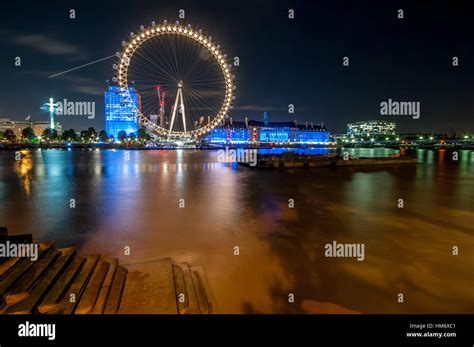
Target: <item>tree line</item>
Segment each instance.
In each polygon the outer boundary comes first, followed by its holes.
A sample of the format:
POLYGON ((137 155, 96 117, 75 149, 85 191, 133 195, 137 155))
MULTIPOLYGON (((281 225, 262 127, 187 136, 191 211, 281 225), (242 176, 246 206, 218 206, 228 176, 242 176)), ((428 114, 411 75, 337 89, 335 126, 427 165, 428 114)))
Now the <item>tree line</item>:
POLYGON ((151 139, 144 129, 139 129, 138 134, 128 134, 123 130, 118 133, 117 140, 112 135, 108 135, 106 131, 101 129, 98 134, 93 127, 77 132, 73 129, 64 130, 60 136, 56 129, 47 128, 43 130, 41 136, 36 136, 32 128, 30 127, 25 127, 21 132, 21 136, 17 137, 12 129, 7 129, 4 131, 0 131, 0 140, 13 143, 16 142, 31 142, 31 143, 43 141, 48 142, 60 142, 83 143, 101 142, 105 143, 118 141, 125 142, 141 142, 151 139))

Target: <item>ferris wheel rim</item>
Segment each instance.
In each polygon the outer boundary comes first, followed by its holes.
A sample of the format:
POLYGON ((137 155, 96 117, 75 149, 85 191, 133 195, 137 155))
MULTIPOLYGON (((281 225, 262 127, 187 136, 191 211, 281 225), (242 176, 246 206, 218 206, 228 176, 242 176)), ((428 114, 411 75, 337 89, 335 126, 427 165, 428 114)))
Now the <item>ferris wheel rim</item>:
POLYGON ((125 92, 128 98, 131 100, 128 79, 128 68, 134 53, 138 50, 141 45, 150 39, 163 35, 181 35, 189 38, 203 47, 211 54, 220 67, 225 84, 224 98, 223 103, 216 115, 211 115, 211 122, 205 125, 190 131, 173 131, 160 126, 151 122, 136 106, 132 100, 133 109, 137 114, 139 122, 150 123, 153 130, 160 135, 175 136, 200 136, 205 134, 221 123, 231 108, 233 96, 233 76, 227 63, 226 56, 219 47, 209 38, 204 36, 200 30, 195 30, 190 27, 179 24, 165 24, 152 25, 146 28, 142 26, 140 33, 131 35, 130 41, 124 43, 121 53, 116 54, 120 61, 117 65, 117 79, 120 90, 125 92))

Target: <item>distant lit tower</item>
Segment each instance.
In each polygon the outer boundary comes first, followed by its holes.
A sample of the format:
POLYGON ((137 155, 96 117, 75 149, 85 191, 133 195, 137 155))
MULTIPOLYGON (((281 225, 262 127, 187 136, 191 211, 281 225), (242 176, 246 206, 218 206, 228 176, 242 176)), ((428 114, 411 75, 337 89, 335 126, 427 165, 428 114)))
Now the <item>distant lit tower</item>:
POLYGON ((268 126, 268 114, 265 110, 263 117, 264 115, 263 119, 264 117, 264 126, 268 126))
POLYGON ((55 105, 54 100, 52 97, 49 99, 49 103, 45 103, 41 108, 41 110, 46 111, 50 113, 50 127, 51 129, 55 129, 55 123, 54 114, 58 108, 60 104, 56 104, 55 105))

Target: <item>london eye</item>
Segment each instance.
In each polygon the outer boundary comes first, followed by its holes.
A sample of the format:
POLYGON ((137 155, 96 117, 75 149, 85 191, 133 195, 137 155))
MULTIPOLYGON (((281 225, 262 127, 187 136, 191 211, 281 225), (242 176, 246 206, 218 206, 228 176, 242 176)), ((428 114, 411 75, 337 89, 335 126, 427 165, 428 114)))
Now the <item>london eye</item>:
POLYGON ((137 114, 140 124, 156 135, 167 138, 194 138, 204 135, 223 121, 232 105, 234 86, 231 66, 221 48, 211 36, 207 36, 200 30, 193 29, 190 25, 186 26, 177 22, 169 25, 166 21, 160 24, 153 23, 148 27, 141 26, 139 32, 130 34, 130 40, 122 42, 122 51, 117 53, 118 61, 114 66, 117 71, 116 81, 120 87, 120 91, 137 114), (138 101, 132 97, 132 93, 139 95, 138 101))

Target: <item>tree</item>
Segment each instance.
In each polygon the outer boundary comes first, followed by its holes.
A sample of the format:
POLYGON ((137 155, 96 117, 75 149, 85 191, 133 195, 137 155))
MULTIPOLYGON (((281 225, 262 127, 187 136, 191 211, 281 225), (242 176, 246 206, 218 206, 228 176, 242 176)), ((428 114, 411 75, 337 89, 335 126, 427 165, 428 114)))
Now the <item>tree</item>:
POLYGON ((123 141, 126 140, 127 136, 126 132, 124 130, 120 130, 117 136, 117 137, 119 141, 123 141))
POLYGON ((97 138, 97 134, 94 128, 93 127, 89 127, 87 131, 88 132, 88 136, 89 140, 93 140, 92 141, 96 139, 97 138))
POLYGON ((82 132, 81 130, 80 137, 81 135, 81 140, 84 142, 88 142, 89 140, 89 132, 87 130, 83 130, 82 132))
POLYGON ((4 133, 4 137, 6 140, 11 142, 15 141, 16 137, 16 136, 13 131, 12 129, 6 129, 4 133))
POLYGON ((45 140, 51 141, 57 139, 57 132, 55 129, 47 128, 43 130, 42 137, 45 138, 47 139, 45 140))
POLYGON ((105 130, 102 130, 100 131, 98 136, 100 141, 103 142, 108 142, 109 139, 107 134, 105 130))
POLYGON ((22 130, 22 137, 28 140, 32 140, 35 136, 33 129, 31 127, 27 127, 22 130))
POLYGON ((76 133, 74 129, 71 129, 63 131, 62 135, 62 139, 66 141, 74 141, 78 138, 77 137, 76 133))
POLYGON ((141 128, 138 131, 138 138, 141 140, 145 140, 146 138, 146 134, 147 136, 145 129, 141 128))

